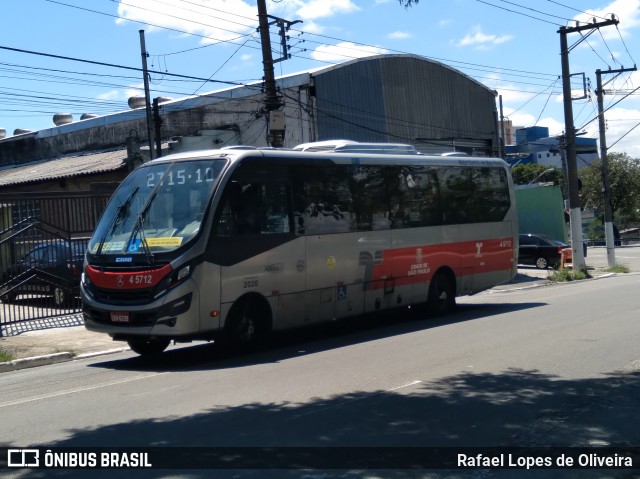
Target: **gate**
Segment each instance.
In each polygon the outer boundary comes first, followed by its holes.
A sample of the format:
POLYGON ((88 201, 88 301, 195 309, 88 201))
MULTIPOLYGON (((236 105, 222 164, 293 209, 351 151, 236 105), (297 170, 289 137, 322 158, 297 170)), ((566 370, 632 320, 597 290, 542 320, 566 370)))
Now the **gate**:
POLYGON ((78 313, 82 310, 79 295, 79 284, 85 252, 89 238, 111 194, 100 192, 78 192, 73 194, 65 193, 38 193, 0 194, 0 325, 78 313))

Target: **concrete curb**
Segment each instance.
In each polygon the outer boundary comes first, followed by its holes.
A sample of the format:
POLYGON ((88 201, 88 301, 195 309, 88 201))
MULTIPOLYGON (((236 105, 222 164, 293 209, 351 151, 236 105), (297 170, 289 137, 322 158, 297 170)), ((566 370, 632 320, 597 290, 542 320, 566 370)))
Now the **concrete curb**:
POLYGON ((40 366, 62 362, 73 360, 74 356, 71 352, 61 352, 52 354, 19 359, 7 362, 0 363, 0 373, 5 372, 22 369, 40 366))
POLYGON ((576 284, 583 282, 590 281, 612 277, 620 275, 629 275, 640 274, 640 273, 608 273, 574 281, 558 282, 550 281, 542 278, 534 283, 526 286, 516 287, 518 286, 510 287, 506 287, 502 289, 491 289, 483 292, 483 294, 495 294, 506 293, 544 287, 563 285, 576 284))
POLYGON ((66 362, 74 360, 87 359, 105 355, 127 351, 130 349, 126 347, 124 348, 120 348, 107 350, 76 355, 70 352, 64 352, 18 359, 7 362, 0 363, 0 373, 59 363, 66 362))

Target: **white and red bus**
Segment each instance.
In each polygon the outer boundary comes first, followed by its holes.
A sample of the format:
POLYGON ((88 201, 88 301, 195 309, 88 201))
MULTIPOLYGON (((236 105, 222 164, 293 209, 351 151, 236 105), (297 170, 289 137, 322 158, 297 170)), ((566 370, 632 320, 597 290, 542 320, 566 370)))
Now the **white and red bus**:
POLYGON ((444 314, 453 309, 457 295, 473 294, 509 280, 517 273, 517 218, 510 168, 501 159, 422 155, 405 146, 348 143, 328 151, 326 144, 315 151, 308 145, 296 150, 233 148, 172 155, 149 162, 134 170, 114 193, 89 243, 81 285, 85 327, 128 342, 133 351, 143 355, 161 353, 171 341, 224 338, 246 345, 263 340, 271 332, 378 311, 426 304, 434 314, 444 314))

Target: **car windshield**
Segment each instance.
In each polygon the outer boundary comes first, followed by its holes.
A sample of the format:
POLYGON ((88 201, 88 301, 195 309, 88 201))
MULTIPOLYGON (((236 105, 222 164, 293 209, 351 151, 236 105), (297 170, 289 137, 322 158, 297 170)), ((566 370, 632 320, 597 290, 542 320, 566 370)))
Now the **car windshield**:
POLYGON ((225 160, 209 160, 182 162, 149 164, 138 169, 128 176, 114 194, 101 219, 89 244, 89 251, 94 254, 138 254, 173 251, 183 245, 196 236, 217 179, 225 164, 225 160))
POLYGON ((564 242, 557 240, 545 235, 539 235, 539 237, 553 246, 565 247, 567 246, 564 242))

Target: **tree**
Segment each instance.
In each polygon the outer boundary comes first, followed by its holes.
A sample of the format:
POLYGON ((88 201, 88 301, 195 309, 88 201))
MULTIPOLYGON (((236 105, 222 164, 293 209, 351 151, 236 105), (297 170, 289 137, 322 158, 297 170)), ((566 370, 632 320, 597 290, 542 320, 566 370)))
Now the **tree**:
MULTIPOLYGON (((639 218, 638 209, 640 209, 640 160, 629 157, 626 153, 608 153, 608 173, 610 188, 611 205, 614 218, 620 226, 636 222, 639 218)), ((597 209, 601 212, 604 208, 603 184, 602 180, 601 161, 599 158, 589 166, 581 169, 578 174, 582 182, 581 198, 582 206, 597 209)))
POLYGON ((512 174, 515 184, 528 184, 542 182, 551 182, 562 186, 564 181, 561 170, 551 167, 543 165, 529 163, 527 164, 521 164, 512 168, 512 174))
POLYGON ((414 4, 418 4, 419 2, 419 0, 398 0, 400 4, 406 8, 407 8, 413 5, 414 4))

